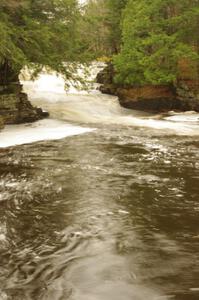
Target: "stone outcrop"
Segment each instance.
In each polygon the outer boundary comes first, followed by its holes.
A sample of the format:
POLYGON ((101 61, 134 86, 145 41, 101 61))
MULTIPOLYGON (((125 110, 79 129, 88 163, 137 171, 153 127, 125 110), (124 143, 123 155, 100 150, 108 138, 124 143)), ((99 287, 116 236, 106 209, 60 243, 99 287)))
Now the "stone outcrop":
POLYGON ((178 105, 179 104, 171 88, 166 86, 152 86, 148 85, 146 86, 140 87, 118 88, 117 90, 117 94, 119 98, 121 105, 127 108, 135 109, 140 110, 153 111, 155 112, 171 110, 175 109, 178 105))
POLYGON ((33 122, 46 117, 48 116, 48 112, 44 112, 39 108, 33 107, 28 98, 26 94, 22 92, 22 87, 19 83, 15 83, 5 86, 0 86, 0 128, 2 128, 4 123, 5 124, 16 124, 28 122, 33 122))
POLYGON ((114 76, 115 74, 113 65, 110 63, 108 63, 106 67, 98 73, 96 79, 98 83, 103 84, 113 84, 114 76))
POLYGON ((46 117, 49 115, 47 112, 43 112, 42 109, 34 107, 30 102, 26 94, 22 92, 22 86, 19 81, 19 76, 20 70, 14 69, 8 60, 5 60, 3 64, 0 64, 0 128, 2 128, 4 124, 16 124, 29 122, 33 122, 46 117))
POLYGON ((115 84, 113 80, 114 76, 113 66, 109 65, 97 75, 97 79, 98 83, 102 84, 99 90, 103 93, 105 93, 118 96, 120 104, 124 107, 132 109, 139 110, 154 112, 164 112, 172 110, 179 111, 184 111, 193 110, 199 112, 199 80, 187 79, 189 78, 179 80, 176 85, 155 85, 133 86, 119 86, 115 84))

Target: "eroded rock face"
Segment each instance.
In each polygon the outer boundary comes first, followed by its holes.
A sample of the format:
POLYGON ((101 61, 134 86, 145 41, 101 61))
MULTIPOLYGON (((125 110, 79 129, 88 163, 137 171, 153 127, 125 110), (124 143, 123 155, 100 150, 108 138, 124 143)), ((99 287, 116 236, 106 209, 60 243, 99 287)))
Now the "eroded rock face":
POLYGON ((165 111, 175 109, 178 103, 176 103, 175 95, 173 91, 170 87, 164 86, 143 86, 143 87, 121 88, 117 89, 117 94, 119 98, 121 105, 127 108, 135 109, 140 110, 157 112, 161 111, 165 111))
POLYGON ((99 83, 104 85, 107 84, 105 85, 111 84, 113 83, 113 79, 115 74, 114 72, 114 68, 112 64, 110 63, 108 63, 106 67, 97 74, 97 79, 96 77, 97 83, 99 83))
POLYGON ((20 70, 14 70, 7 59, 3 64, 0 65, 0 128, 2 128, 4 124, 16 124, 36 121, 40 119, 44 118, 48 116, 48 112, 44 112, 39 108, 33 107, 28 98, 26 94, 22 92, 22 86, 19 81, 19 74, 20 70))
POLYGON ((176 91, 177 99, 180 100, 181 104, 189 107, 188 111, 189 110, 193 110, 197 112, 199 112, 199 80, 190 80, 186 79, 179 82, 178 83, 176 86, 176 91))
POLYGON ((33 122, 48 116, 48 113, 42 111, 41 109, 33 107, 28 98, 26 94, 21 92, 17 92, 13 93, 9 92, 5 93, 5 91, 2 93, 1 91, 0 98, 0 127, 3 127, 3 123, 6 124, 16 124, 28 122, 33 122))
POLYGON ((118 96, 121 106, 132 109, 145 111, 156 112, 164 112, 172 110, 179 111, 184 111, 193 110, 199 112, 199 80, 188 80, 188 79, 179 81, 176 86, 168 85, 156 85, 134 86, 118 86, 113 82, 114 72, 113 68, 109 65, 102 71, 98 74, 97 79, 98 83, 101 83, 100 91, 104 93, 118 96))

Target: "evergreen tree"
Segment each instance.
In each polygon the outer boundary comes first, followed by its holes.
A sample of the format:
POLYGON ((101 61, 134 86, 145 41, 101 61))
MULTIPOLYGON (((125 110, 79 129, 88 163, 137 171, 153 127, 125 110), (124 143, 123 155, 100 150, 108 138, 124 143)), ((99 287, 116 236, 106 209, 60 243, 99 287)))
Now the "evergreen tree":
POLYGON ((183 61, 187 62, 191 65, 195 66, 198 61, 198 45, 199 29, 198 25, 199 15, 199 0, 183 0, 179 1, 173 0, 129 0, 124 13, 123 30, 123 44, 121 52, 114 60, 118 75, 115 77, 117 82, 128 84, 144 84, 148 83, 157 84, 174 82, 179 75, 179 62, 183 61))
POLYGON ((82 12, 82 16, 79 20, 79 27, 78 25, 79 30, 80 44, 82 48, 82 52, 86 54, 88 58, 93 59, 106 55, 109 56, 111 51, 110 50, 108 37, 109 35, 108 21, 107 16, 108 18, 108 13, 107 0, 89 0, 84 6, 82 12))
POLYGON ((128 0, 88 0, 86 4, 84 5, 82 13, 82 18, 80 19, 79 26, 80 35, 81 39, 82 51, 87 51, 87 54, 94 59, 101 56, 107 56, 111 57, 114 53, 118 53, 120 49, 121 41, 121 25, 122 13, 125 6, 128 0))
POLYGON ((5 84, 15 79, 24 65, 29 65, 37 71, 44 66, 49 67, 59 72, 63 72, 67 76, 71 77, 71 70, 64 66, 63 62, 70 62, 79 59, 79 46, 77 41, 76 22, 79 15, 78 6, 78 1, 74 0, 1 0, 0 5, 0 82, 5 84))
POLYGON ((121 25, 123 17, 123 11, 127 3, 127 0, 107 0, 106 2, 108 10, 108 17, 107 15, 108 20, 109 34, 108 40, 109 38, 109 45, 112 51, 112 53, 118 53, 120 50, 122 39, 122 34, 121 25))

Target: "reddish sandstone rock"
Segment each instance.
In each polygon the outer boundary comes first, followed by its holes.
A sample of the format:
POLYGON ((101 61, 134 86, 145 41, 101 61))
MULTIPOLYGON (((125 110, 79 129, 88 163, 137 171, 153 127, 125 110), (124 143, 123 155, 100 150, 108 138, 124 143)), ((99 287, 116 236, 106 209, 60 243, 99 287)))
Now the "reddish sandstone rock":
MULTIPOLYGON (((107 74, 107 72, 113 72, 113 68, 108 65, 100 74, 97 78, 99 83, 101 83, 100 92, 118 96, 121 106, 132 109, 139 110, 154 112, 164 112, 172 110, 179 111, 183 111, 194 110, 199 112, 199 80, 195 77, 194 79, 189 77, 190 73, 188 73, 186 65, 186 72, 183 78, 179 78, 178 82, 174 85, 159 85, 129 86, 119 86, 113 83, 113 74, 107 74)), ((183 66, 185 69, 185 64, 183 66)))

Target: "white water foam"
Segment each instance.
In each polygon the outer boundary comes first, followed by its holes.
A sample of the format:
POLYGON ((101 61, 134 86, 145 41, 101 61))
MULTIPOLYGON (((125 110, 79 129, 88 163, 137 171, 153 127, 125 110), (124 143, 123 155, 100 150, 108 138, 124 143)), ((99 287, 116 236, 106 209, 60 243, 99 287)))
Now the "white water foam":
POLYGON ((199 125, 199 114, 193 111, 188 111, 190 112, 176 113, 171 112, 171 116, 169 116, 163 119, 170 121, 177 122, 186 122, 193 123, 191 122, 198 123, 199 125))
MULTIPOLYGON (((79 91, 71 87, 67 94, 64 88, 64 81, 62 77, 55 74, 50 74, 42 73, 35 82, 27 81, 23 81, 25 93, 28 93, 29 97, 34 104, 48 110, 53 118, 70 122, 90 124, 107 124, 148 128, 154 129, 160 131, 164 134, 187 135, 199 135, 199 114, 191 112, 178 114, 172 113, 167 117, 159 116, 131 110, 121 107, 117 98, 109 95, 104 95, 95 90, 87 91, 79 91)), ((100 70, 96 67, 90 77, 95 78, 94 73, 100 70)))
POLYGON ((39 141, 48 140, 56 140, 71 136, 77 135, 90 132, 94 130, 94 129, 71 125, 64 122, 50 119, 46 119, 33 123, 29 124, 15 125, 9 125, 5 127, 5 129, 0 132, 0 148, 4 148, 17 145, 27 144, 39 141))
POLYGON ((64 77, 62 75, 52 71, 50 72, 46 71, 45 69, 40 73, 35 81, 31 81, 31 71, 25 68, 22 72, 20 76, 21 82, 24 86, 25 91, 30 93, 34 91, 38 93, 50 93, 66 95, 66 94, 82 94, 86 95, 91 93, 100 93, 95 89, 100 85, 96 83, 95 84, 95 80, 97 73, 105 67, 104 63, 97 62, 86 68, 80 65, 79 69, 77 71, 76 75, 81 78, 85 82, 88 89, 84 90, 85 86, 83 86, 80 82, 78 90, 75 86, 76 81, 68 81, 66 89, 66 83, 64 77))

